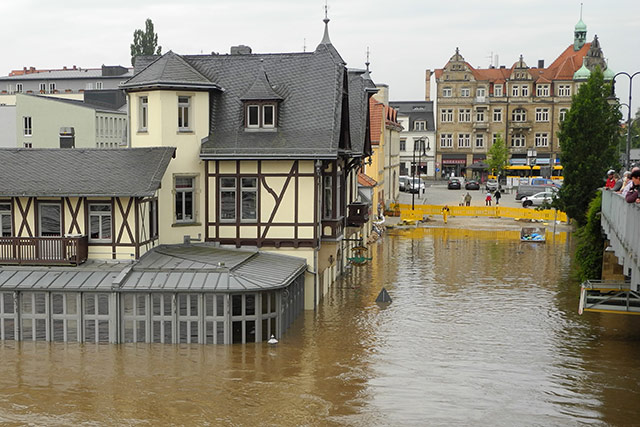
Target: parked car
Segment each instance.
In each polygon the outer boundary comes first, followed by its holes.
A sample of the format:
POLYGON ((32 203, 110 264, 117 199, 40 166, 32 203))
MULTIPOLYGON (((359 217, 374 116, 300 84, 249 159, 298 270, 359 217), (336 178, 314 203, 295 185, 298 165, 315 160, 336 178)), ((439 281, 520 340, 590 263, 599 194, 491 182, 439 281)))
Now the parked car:
POLYGON ((463 178, 459 177, 451 177, 448 182, 447 188, 450 189, 460 189, 462 188, 463 178))
POLYGON ((526 208, 532 206, 541 206, 546 203, 551 203, 555 196, 555 191, 543 191, 545 192, 540 192, 531 196, 526 196, 522 198, 522 206, 526 208))
POLYGON ((402 191, 408 191, 407 184, 408 184, 410 179, 412 179, 408 176, 400 176, 399 179, 399 190, 402 191))
POLYGON ((486 183, 486 187, 487 191, 495 192, 500 187, 499 183, 497 179, 488 179, 486 183))
POLYGON ((474 180, 471 180, 466 182, 465 187, 466 190, 479 190, 480 188, 480 184, 478 181, 474 180))
POLYGON ((409 180, 406 187, 408 192, 413 193, 419 193, 424 192, 426 188, 425 184, 422 180, 421 178, 409 178, 409 180))
POLYGON ((527 196, 531 196, 541 192, 546 192, 550 193, 553 192, 558 191, 558 187, 554 184, 546 185, 534 185, 520 184, 516 191, 515 198, 517 201, 521 201, 523 197, 527 196))

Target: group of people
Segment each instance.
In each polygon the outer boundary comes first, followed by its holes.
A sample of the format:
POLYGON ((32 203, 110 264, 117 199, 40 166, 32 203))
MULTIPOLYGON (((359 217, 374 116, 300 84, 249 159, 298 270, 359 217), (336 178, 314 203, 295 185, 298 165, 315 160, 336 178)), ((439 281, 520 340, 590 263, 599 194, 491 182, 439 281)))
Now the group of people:
POLYGON ((613 170, 609 170, 607 174, 607 179, 605 185, 606 190, 614 191, 622 195, 628 203, 640 203, 640 167, 635 167, 630 171, 625 171, 622 177, 613 170))
MULTIPOLYGON (((495 199, 495 204, 499 206, 499 201, 501 197, 501 193, 500 190, 496 190, 493 194, 488 190, 485 197, 485 206, 492 206, 492 198, 495 199)), ((462 196, 462 200, 459 205, 462 206, 470 206, 472 197, 468 191, 466 194, 462 196)))

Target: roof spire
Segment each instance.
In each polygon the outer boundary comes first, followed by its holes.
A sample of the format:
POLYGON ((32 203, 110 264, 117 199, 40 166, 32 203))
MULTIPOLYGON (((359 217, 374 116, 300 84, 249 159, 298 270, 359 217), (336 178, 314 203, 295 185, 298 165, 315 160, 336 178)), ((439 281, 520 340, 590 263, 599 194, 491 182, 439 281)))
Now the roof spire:
POLYGON ((580 15, 580 19, 575 26, 574 31, 574 51, 577 51, 583 47, 586 41, 587 27, 582 20, 583 4, 581 3, 580 15))
POLYGON ((580 16, 580 20, 582 20, 583 7, 583 3, 581 2, 580 16))
POLYGON ((369 47, 367 47, 366 54, 366 61, 365 63, 366 67, 366 71, 367 73, 371 72, 369 70, 370 61, 369 63, 369 53, 370 55, 369 47))
POLYGON ((324 5, 325 13, 325 19, 324 17, 323 21, 325 24, 324 34, 322 39, 321 44, 331 44, 328 31, 328 22, 329 24, 330 20, 328 17, 328 6, 327 1, 329 0, 325 0, 325 7, 324 5))

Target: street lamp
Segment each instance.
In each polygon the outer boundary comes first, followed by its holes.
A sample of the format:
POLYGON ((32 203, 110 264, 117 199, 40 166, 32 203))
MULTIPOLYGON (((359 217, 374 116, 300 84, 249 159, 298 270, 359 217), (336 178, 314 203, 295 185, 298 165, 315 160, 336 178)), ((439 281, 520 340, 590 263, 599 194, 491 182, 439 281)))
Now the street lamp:
MULTIPOLYGON (((430 150, 429 141, 430 143, 428 136, 424 136, 414 141, 413 150, 413 159, 412 161, 413 165, 412 188, 415 183, 415 178, 417 167, 415 162, 415 158, 416 148, 419 152, 419 163, 421 163, 421 159, 423 152, 426 158, 427 153, 425 152, 425 148, 424 143, 426 139, 427 143, 427 150, 430 150), (418 143, 417 148, 416 143, 418 143)), ((414 208, 415 192, 412 191, 412 211, 414 208)), ((420 184, 418 184, 418 191, 420 191, 420 184)))
POLYGON ((527 164, 530 168, 530 177, 529 184, 531 184, 531 182, 533 175, 533 167, 534 167, 536 163, 537 151, 534 149, 528 149, 527 152, 527 164))
POLYGON ((626 146, 625 155, 625 170, 630 170, 630 159, 631 137, 631 126, 632 122, 631 117, 632 86, 633 79, 636 75, 640 74, 640 71, 631 74, 624 72, 619 72, 614 75, 612 82, 611 96, 615 98, 615 79, 620 75, 626 75, 629 79, 629 87, 628 102, 627 107, 628 107, 627 130, 626 146))

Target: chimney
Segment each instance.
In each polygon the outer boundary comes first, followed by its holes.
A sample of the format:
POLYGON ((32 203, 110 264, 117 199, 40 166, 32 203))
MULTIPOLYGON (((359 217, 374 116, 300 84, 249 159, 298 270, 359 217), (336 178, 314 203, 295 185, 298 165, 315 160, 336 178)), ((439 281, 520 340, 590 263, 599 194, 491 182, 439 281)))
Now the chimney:
POLYGON ((430 101, 430 85, 431 75, 432 73, 430 69, 426 69, 425 72, 425 101, 430 101))
POLYGON ((539 59, 538 62, 538 67, 539 69, 543 69, 544 67, 544 59, 539 59))
POLYGON ((236 46, 232 46, 230 49, 230 54, 233 55, 247 55, 252 54, 252 49, 248 46, 243 45, 240 45, 236 46))

